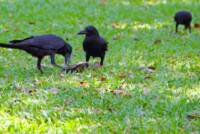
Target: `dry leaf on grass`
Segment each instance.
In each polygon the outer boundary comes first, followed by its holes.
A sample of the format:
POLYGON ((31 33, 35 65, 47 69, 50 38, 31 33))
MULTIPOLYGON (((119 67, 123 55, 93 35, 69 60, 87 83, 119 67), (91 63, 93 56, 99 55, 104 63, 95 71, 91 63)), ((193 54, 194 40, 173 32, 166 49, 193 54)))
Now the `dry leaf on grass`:
POLYGON ((121 88, 119 88, 117 89, 113 90, 110 92, 116 95, 119 94, 126 96, 131 96, 131 94, 130 93, 126 91, 121 88))
POLYGON ((155 67, 151 66, 147 67, 142 67, 138 68, 140 69, 147 73, 154 73, 156 69, 155 67))
POLYGON ((100 81, 106 81, 108 79, 106 77, 102 77, 101 76, 100 81))
POLYGON ((143 79, 147 80, 153 78, 151 76, 147 76, 143 79))
POLYGON ((127 74, 125 73, 120 73, 119 76, 119 78, 123 79, 127 77, 127 74))
POLYGON ((107 0, 100 0, 100 3, 104 5, 107 4, 107 0))
POLYGON ((35 25, 35 22, 31 21, 27 22, 31 25, 35 25))
POLYGON ((163 42, 159 39, 158 39, 154 41, 155 46, 157 44, 161 44, 163 42))
POLYGON ((127 25, 128 24, 124 23, 113 22, 112 24, 112 28, 117 29, 124 29, 127 25))
POLYGON ((18 87, 17 89, 16 87, 16 90, 21 92, 29 94, 34 93, 38 90, 35 89, 23 88, 18 87))
POLYGON ((195 23, 194 26, 194 28, 198 29, 199 27, 200 29, 200 24, 199 23, 195 23))
POLYGON ((80 82, 80 87, 88 87, 90 85, 86 82, 80 82))
POLYGON ((187 119, 190 120, 196 119, 200 119, 200 112, 194 112, 190 113, 187 115, 187 119))

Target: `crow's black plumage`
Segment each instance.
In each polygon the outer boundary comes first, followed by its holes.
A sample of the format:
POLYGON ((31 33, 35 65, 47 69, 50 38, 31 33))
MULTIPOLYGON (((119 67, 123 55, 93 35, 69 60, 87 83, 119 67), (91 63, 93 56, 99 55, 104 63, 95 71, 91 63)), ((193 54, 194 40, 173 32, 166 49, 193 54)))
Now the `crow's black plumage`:
POLYGON ((190 34, 191 32, 191 28, 192 14, 188 11, 179 11, 175 14, 174 19, 176 23, 176 32, 178 32, 178 27, 180 24, 185 26, 185 29, 189 29, 190 34))
POLYGON ((15 49, 23 50, 30 54, 38 59, 37 63, 37 67, 41 72, 42 74, 41 62, 44 57, 48 55, 50 56, 51 60, 51 64, 57 67, 64 69, 64 67, 62 67, 56 64, 55 61, 55 54, 59 54, 65 57, 65 65, 66 67, 69 63, 72 51, 72 47, 67 43, 60 37, 55 35, 40 35, 38 36, 33 36, 23 39, 10 41, 10 44, 0 43, 0 47, 15 49))
POLYGON ((106 51, 107 51, 107 44, 108 44, 103 37, 100 36, 97 30, 94 26, 87 26, 84 30, 79 32, 78 34, 80 35, 84 34, 85 36, 85 38, 83 42, 83 48, 86 54, 86 62, 88 62, 90 57, 92 56, 93 57, 99 57, 101 58, 101 62, 100 63, 102 67, 103 63, 106 51))

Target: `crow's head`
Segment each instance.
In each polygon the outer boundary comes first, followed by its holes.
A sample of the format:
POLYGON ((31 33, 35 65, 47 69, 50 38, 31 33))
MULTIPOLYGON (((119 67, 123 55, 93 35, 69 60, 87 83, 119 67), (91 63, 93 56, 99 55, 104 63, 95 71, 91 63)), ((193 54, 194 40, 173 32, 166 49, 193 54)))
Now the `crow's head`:
POLYGON ((93 26, 88 26, 83 30, 78 33, 78 35, 86 34, 84 35, 88 36, 93 36, 94 35, 99 36, 98 30, 93 26))

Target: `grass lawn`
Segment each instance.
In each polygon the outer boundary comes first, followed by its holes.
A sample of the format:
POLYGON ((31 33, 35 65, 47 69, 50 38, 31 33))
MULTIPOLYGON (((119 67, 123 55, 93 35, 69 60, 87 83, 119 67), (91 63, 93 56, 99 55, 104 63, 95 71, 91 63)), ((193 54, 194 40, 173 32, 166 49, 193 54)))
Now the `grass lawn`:
MULTIPOLYGON (((109 43, 109 50, 106 55, 104 68, 95 68, 93 65, 82 73, 72 74, 61 74, 60 70, 50 65, 49 56, 43 61, 44 71, 42 75, 36 68, 36 59, 22 51, 0 48, 0 133, 85 133, 119 133, 170 134, 200 134, 200 29, 196 28, 192 28, 192 34, 190 34, 181 27, 178 34, 175 33, 175 25, 172 18, 177 10, 188 10, 192 12, 193 16, 193 23, 200 23, 200 1, 196 0, 109 0, 105 1, 95 0, 0 0, 0 42, 7 42, 10 40, 24 38, 32 35, 47 34, 51 33, 56 34, 69 41, 73 48, 72 64, 85 60, 85 56, 82 48, 82 42, 84 37, 75 35, 87 25, 93 25, 97 27, 100 33, 109 43)), ((56 62, 63 65, 64 61, 62 56, 56 56, 56 62)), ((100 59, 91 59, 89 64, 94 64, 100 59)))

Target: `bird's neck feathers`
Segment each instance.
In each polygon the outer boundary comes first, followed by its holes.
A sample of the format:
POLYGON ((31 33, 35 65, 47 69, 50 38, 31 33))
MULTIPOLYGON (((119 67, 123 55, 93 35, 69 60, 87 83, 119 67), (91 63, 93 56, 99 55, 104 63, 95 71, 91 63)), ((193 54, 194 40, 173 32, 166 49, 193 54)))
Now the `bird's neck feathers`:
POLYGON ((87 37, 99 37, 100 36, 98 32, 94 34, 89 34, 85 36, 87 37))

